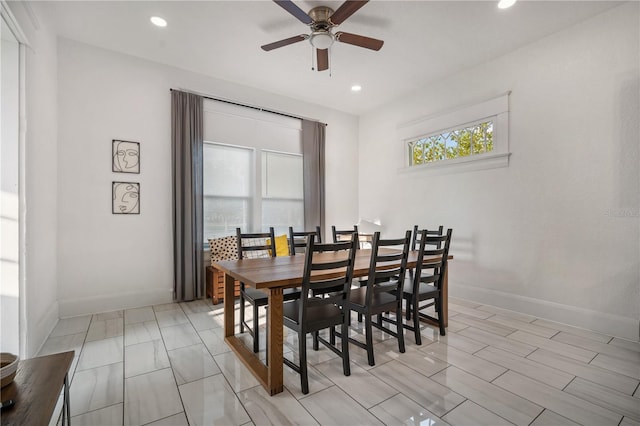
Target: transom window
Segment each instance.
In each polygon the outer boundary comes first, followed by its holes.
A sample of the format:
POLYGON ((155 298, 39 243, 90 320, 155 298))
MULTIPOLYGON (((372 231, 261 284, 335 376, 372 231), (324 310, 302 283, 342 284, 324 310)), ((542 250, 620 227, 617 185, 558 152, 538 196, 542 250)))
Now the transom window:
POLYGON ((472 124, 423 137, 415 140, 411 140, 407 142, 409 166, 419 165, 439 161, 481 154, 493 151, 493 120, 485 120, 478 123, 472 124))
POLYGON ((510 153, 508 145, 509 125, 509 92, 500 96, 476 103, 447 110, 443 112, 412 120, 397 126, 397 131, 403 153, 403 167, 397 170, 401 173, 435 174, 465 172, 501 167, 508 167, 510 153))

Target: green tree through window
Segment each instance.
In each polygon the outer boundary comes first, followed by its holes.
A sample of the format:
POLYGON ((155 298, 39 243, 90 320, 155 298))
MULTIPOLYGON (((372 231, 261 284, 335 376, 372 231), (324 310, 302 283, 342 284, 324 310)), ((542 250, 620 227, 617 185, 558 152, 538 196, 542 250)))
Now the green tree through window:
POLYGON ((464 157, 472 155, 487 153, 493 150, 493 121, 486 121, 480 123, 422 138, 408 142, 410 166, 419 165, 442 160, 464 157))

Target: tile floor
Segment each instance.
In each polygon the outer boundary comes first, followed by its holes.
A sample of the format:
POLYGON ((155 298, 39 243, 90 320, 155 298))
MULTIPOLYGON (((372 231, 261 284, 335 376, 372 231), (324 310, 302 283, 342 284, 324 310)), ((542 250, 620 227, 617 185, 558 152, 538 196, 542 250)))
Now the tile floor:
MULTIPOLYGON (((72 425, 174 425, 317 424, 372 425, 379 424, 462 425, 640 425, 640 344, 461 299, 451 299, 449 333, 441 338, 432 326, 422 328, 423 344, 416 347, 412 334, 406 334, 407 352, 399 354, 395 338, 374 330, 376 366, 368 366, 365 351, 351 345, 351 377, 342 376, 341 361, 325 347, 314 353, 309 344, 309 364, 310 394, 301 394, 299 376, 285 366, 285 392, 271 398, 222 341, 222 304, 214 306, 208 301, 160 305, 60 320, 41 350, 42 355, 73 349, 77 352, 72 366, 70 394, 72 425)), ((285 356, 295 360, 296 337, 285 329, 285 356)), ((362 328, 353 315, 353 335, 362 335, 362 328)))

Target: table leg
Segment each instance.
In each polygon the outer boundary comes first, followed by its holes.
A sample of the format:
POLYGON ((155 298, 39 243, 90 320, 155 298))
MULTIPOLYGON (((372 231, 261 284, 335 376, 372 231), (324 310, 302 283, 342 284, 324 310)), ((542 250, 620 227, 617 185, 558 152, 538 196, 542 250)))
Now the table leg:
POLYGON ((268 390, 272 396, 283 391, 283 288, 271 288, 269 292, 269 311, 267 327, 268 331, 268 339, 267 343, 268 351, 268 390))
POLYGON ((224 327, 225 341, 243 364, 251 371, 268 393, 272 395, 283 392, 283 300, 281 288, 271 289, 269 294, 268 337, 267 343, 269 350, 268 366, 263 363, 252 350, 248 349, 240 339, 235 336, 234 299, 235 279, 229 275, 225 276, 224 311, 224 327))
MULTIPOLYGON (((235 336, 235 331, 234 304, 235 300, 234 295, 235 283, 235 279, 231 276, 229 274, 225 274, 224 299, 223 301, 224 305, 224 333, 225 337, 235 336)), ((220 270, 218 273, 222 273, 220 270)))

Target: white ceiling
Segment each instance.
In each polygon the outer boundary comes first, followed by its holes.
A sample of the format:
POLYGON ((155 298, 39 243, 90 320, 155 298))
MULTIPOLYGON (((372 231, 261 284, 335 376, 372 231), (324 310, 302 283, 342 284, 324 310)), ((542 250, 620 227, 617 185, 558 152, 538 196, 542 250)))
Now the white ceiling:
MULTIPOLYGON (((381 39, 386 42, 379 53, 339 42, 331 48, 331 73, 312 71, 312 47, 305 41, 268 52, 260 50, 261 45, 307 32, 309 28, 270 0, 237 1, 48 1, 43 5, 48 11, 45 19, 52 20, 60 36, 241 84, 359 115, 445 76, 487 61, 602 12, 621 3, 612 1, 520 1, 510 9, 497 9, 497 1, 371 1, 339 26, 338 30, 381 39), (151 15, 163 16, 168 22, 167 28, 154 27, 149 21, 151 15), (352 84, 360 84, 364 89, 355 95, 349 91, 352 84)), ((341 1, 293 0, 306 12, 315 6, 324 5, 337 9, 341 1)))

